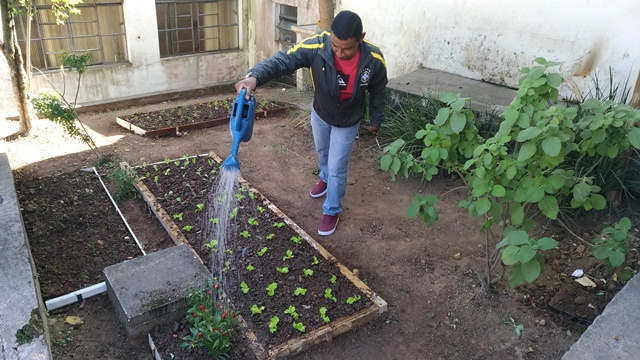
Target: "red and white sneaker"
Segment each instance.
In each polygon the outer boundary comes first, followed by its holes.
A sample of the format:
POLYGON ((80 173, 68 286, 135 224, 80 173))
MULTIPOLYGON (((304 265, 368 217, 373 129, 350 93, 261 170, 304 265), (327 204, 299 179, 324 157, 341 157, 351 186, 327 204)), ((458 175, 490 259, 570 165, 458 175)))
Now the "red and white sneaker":
POLYGON ((337 215, 325 215, 327 214, 323 215, 323 219, 318 228, 318 233, 319 235, 324 236, 330 235, 335 232, 336 228, 339 221, 339 216, 337 215))
POLYGON ((320 180, 310 192, 310 196, 314 198, 318 198, 323 196, 326 194, 327 190, 327 183, 322 180, 320 180))

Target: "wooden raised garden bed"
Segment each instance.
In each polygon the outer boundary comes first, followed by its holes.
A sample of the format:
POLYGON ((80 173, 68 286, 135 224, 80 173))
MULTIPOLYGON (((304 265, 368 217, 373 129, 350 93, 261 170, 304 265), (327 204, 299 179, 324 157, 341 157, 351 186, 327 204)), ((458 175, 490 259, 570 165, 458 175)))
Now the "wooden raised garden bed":
MULTIPOLYGON (((228 270, 223 276, 227 284, 226 291, 235 309, 246 326, 244 336, 249 339, 255 359, 275 359, 293 355, 372 320, 387 310, 387 303, 273 204, 243 179, 238 178, 239 187, 235 191, 236 201, 227 248, 229 255, 228 270), (292 327, 292 320, 283 311, 293 304, 306 328, 305 332, 292 327), (281 319, 276 332, 269 331, 269 321, 275 315, 281 319), (275 295, 268 296, 264 288, 273 283, 277 283, 275 295), (249 309, 255 304, 266 307, 262 313, 256 314, 249 309), (319 314, 320 307, 326 308, 330 321, 323 320, 319 314), (241 281, 251 289, 247 294, 241 291, 241 281), (306 294, 302 296, 293 294, 300 288, 306 289, 306 294), (287 274, 280 271, 285 267, 289 268, 287 274)), ((214 189, 220 170, 221 159, 211 154, 171 160, 137 167, 136 171, 141 180, 137 184, 137 188, 177 243, 186 243, 194 249, 208 269, 212 268, 211 251, 205 244, 210 240, 204 237, 211 232, 207 228, 213 221, 205 216, 208 202, 213 201, 210 189, 214 189)))
MULTIPOLYGON (((171 135, 178 135, 187 131, 228 124, 230 116, 230 110, 234 99, 226 99, 160 110, 145 112, 140 112, 121 117, 116 117, 116 123, 128 130, 142 136, 151 137, 159 137, 171 135)), ((289 109, 285 104, 260 99, 257 103, 256 114, 256 120, 270 116, 280 115, 289 109)))

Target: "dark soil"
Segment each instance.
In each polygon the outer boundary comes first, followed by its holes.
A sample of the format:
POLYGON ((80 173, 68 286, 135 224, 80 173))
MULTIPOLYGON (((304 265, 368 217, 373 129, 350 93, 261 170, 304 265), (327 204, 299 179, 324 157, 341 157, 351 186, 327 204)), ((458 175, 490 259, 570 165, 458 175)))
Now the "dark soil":
POLYGON ((141 251, 119 215, 94 171, 77 171, 46 177, 31 177, 18 174, 16 178, 16 187, 22 210, 23 218, 33 257, 39 276, 40 287, 45 300, 61 296, 104 281, 103 268, 142 255, 141 251))
MULTIPOLYGON (((624 264, 616 269, 609 269, 594 257, 588 245, 575 238, 570 237, 561 229, 549 229, 555 238, 564 239, 559 244, 558 248, 545 253, 545 270, 538 281, 521 286, 518 290, 523 295, 520 299, 525 306, 550 312, 553 317, 575 331, 580 333, 603 311, 605 307, 622 288, 626 283, 617 277, 623 271, 632 276, 640 270, 640 239, 638 239, 638 228, 630 231, 637 237, 631 243, 624 264), (587 287, 580 284, 571 275, 575 269, 581 269, 597 286, 587 287)), ((600 235, 597 225, 601 226, 607 221, 602 214, 583 214, 580 219, 578 234, 584 239, 592 239, 600 235)), ((625 215, 631 215, 628 208, 622 208, 617 217, 625 215)))

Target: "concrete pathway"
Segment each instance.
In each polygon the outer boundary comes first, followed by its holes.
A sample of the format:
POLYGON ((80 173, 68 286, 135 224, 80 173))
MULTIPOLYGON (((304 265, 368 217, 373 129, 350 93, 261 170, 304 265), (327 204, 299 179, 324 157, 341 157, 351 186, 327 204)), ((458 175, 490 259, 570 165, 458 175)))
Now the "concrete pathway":
POLYGON ((31 360, 50 359, 51 357, 44 334, 37 337, 26 344, 18 345, 17 332, 30 322, 33 311, 37 317, 42 315, 41 309, 45 308, 39 298, 35 283, 33 266, 14 185, 14 181, 4 142, 0 139, 0 360, 27 359, 31 360))

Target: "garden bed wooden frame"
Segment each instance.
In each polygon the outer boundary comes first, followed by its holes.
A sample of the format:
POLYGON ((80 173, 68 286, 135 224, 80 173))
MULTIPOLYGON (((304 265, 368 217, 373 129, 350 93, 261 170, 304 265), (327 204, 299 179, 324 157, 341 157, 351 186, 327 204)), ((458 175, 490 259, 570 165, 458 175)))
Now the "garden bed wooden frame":
MULTIPOLYGON (((160 137, 172 135, 177 135, 188 130, 196 130, 215 126, 224 125, 229 123, 230 117, 215 119, 208 119, 188 124, 174 126, 150 130, 143 129, 119 117, 116 117, 116 123, 126 129, 135 133, 136 134, 147 137, 160 137)), ((256 112, 255 118, 256 120, 272 116, 280 115, 287 111, 287 107, 283 106, 267 110, 256 112)))
MULTIPOLYGON (((331 254, 255 188, 251 187, 243 177, 237 177, 240 184, 259 196, 260 201, 278 216, 292 229, 319 253, 324 259, 334 262, 342 274, 367 296, 374 303, 369 307, 361 310, 350 315, 336 320, 326 325, 267 350, 259 343, 255 335, 242 319, 244 336, 252 343, 251 349, 258 360, 269 359, 280 359, 297 354, 308 349, 317 344, 330 340, 336 336, 374 320, 387 310, 387 303, 331 254)), ((189 244, 173 220, 159 204, 149 189, 142 182, 138 181, 134 185, 176 244, 189 244)), ((214 154, 214 159, 220 164, 224 161, 214 154)), ((197 155, 200 156, 209 156, 209 154, 197 155)), ((128 166, 125 162, 124 166, 128 166)))

